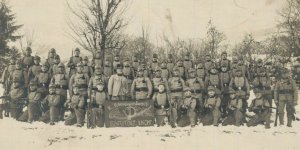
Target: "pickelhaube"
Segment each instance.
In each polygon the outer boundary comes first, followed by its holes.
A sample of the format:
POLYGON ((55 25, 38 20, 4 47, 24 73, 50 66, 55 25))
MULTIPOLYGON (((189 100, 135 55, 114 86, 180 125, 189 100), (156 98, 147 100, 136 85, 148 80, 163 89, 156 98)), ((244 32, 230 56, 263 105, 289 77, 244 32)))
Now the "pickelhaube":
POLYGON ((53 48, 51 48, 50 51, 50 53, 56 53, 56 50, 53 48))
POLYGON ((64 68, 65 67, 63 63, 62 62, 58 64, 58 67, 60 67, 64 68))
POLYGON ((75 51, 79 51, 80 53, 80 49, 79 48, 75 48, 75 51))

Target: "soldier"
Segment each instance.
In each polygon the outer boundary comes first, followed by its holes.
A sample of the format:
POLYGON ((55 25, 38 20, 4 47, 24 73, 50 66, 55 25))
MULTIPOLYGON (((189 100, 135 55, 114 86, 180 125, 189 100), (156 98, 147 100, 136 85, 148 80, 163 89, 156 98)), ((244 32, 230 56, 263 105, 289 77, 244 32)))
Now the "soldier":
MULTIPOLYGON (((21 85, 19 80, 14 79, 13 82, 12 87, 9 93, 9 101, 10 99, 9 106, 9 111, 12 118, 17 119, 21 116, 23 111, 23 107, 25 104, 26 91, 24 89, 21 85)), ((2 117, 2 111, 1 113, 1 119, 2 117)))
POLYGON ((205 88, 204 85, 203 81, 200 78, 196 77, 196 74, 195 69, 191 68, 188 70, 189 74, 189 79, 187 79, 186 84, 186 86, 190 88, 193 98, 195 98, 197 103, 196 111, 197 111, 199 119, 202 118, 204 105, 203 98, 203 93, 205 88))
POLYGON ((69 126, 72 125, 76 124, 77 127, 81 127, 84 125, 85 111, 84 106, 85 108, 85 99, 83 95, 81 94, 80 93, 80 84, 79 86, 76 82, 73 86, 71 97, 71 99, 66 102, 66 105, 69 105, 71 109, 71 114, 67 117, 65 121, 65 125, 69 126))
POLYGON ((225 50, 223 53, 222 51, 221 58, 221 59, 219 63, 219 66, 224 65, 222 66, 226 65, 229 69, 230 71, 231 65, 230 67, 231 62, 227 57, 227 53, 225 50))
POLYGON ((132 60, 132 66, 135 72, 137 70, 140 64, 139 65, 139 61, 137 55, 135 55, 137 54, 133 55, 132 60))
POLYGON ((215 94, 219 96, 221 96, 222 83, 221 82, 219 72, 215 63, 211 63, 210 67, 209 67, 210 69, 206 77, 205 82, 205 87, 211 86, 215 87, 215 92, 216 92, 215 94))
POLYGON ((131 95, 132 99, 136 100, 143 100, 150 99, 152 94, 152 91, 153 87, 150 79, 149 78, 144 76, 144 72, 143 68, 138 68, 137 73, 137 78, 134 79, 132 84, 131 87, 131 95))
POLYGON ((113 72, 116 73, 117 66, 120 64, 121 64, 119 54, 117 54, 114 56, 113 65, 113 72))
POLYGON ((222 124, 223 126, 232 125, 238 126, 242 125, 242 120, 243 116, 242 109, 242 103, 243 103, 242 99, 237 98, 235 94, 235 91, 231 88, 229 88, 228 92, 229 96, 228 105, 226 105, 228 110, 228 114, 226 118, 225 119, 222 124))
POLYGON ((72 75, 69 81, 69 94, 72 98, 73 91, 72 93, 73 90, 72 89, 74 84, 76 83, 79 87, 79 91, 80 95, 82 95, 85 99, 85 101, 88 97, 88 88, 89 80, 89 76, 83 72, 83 66, 82 62, 79 62, 78 64, 77 62, 76 73, 72 75))
POLYGON ((185 69, 185 79, 186 79, 190 78, 188 76, 188 71, 190 68, 194 68, 193 62, 191 60, 189 53, 187 53, 184 57, 183 65, 185 69))
POLYGON ((5 67, 5 68, 2 74, 1 82, 3 85, 4 90, 4 94, 2 95, 7 95, 10 91, 12 83, 11 80, 13 73, 16 67, 15 65, 15 61, 14 59, 10 59, 10 63, 9 66, 5 67))
POLYGON ((48 95, 43 99, 42 104, 44 105, 48 105, 49 109, 48 111, 43 114, 43 115, 39 120, 45 123, 51 122, 50 123, 50 125, 55 125, 55 122, 58 122, 60 119, 60 113, 62 109, 63 104, 61 98, 62 98, 61 95, 56 93, 56 86, 54 84, 50 84, 49 87, 49 95, 48 95))
POLYGON ((295 110, 295 105, 297 105, 298 97, 298 90, 295 81, 291 78, 289 76, 289 72, 286 68, 282 70, 281 79, 276 83, 274 91, 274 100, 278 108, 280 125, 284 125, 284 109, 286 106, 287 116, 287 125, 288 127, 292 127, 292 120, 294 116, 295 110))
POLYGON ((171 74, 172 71, 173 73, 173 67, 175 66, 172 54, 168 54, 167 63, 167 68, 171 74))
MULTIPOLYGON (((60 57, 61 56, 57 55, 55 57, 54 63, 50 69, 51 70, 49 70, 52 76, 56 75, 57 73, 58 75, 59 70, 60 70, 58 66, 61 62, 60 57)), ((63 62, 62 64, 64 65, 63 62)))
POLYGON ((183 61, 182 60, 178 60, 176 64, 176 67, 179 71, 179 76, 185 80, 186 79, 185 72, 186 74, 185 69, 183 65, 183 61))
POLYGON ((293 67, 293 74, 292 75, 296 82, 299 88, 300 86, 300 64, 298 61, 293 67))
POLYGON ((242 73, 242 75, 246 77, 248 80, 250 78, 249 73, 248 67, 246 66, 243 59, 241 57, 238 62, 238 68, 241 69, 242 73))
POLYGON ((171 77, 170 73, 167 67, 167 63, 164 61, 162 61, 160 66, 161 72, 161 77, 166 79, 167 81, 169 77, 171 77))
POLYGON ((95 66, 95 72, 93 78, 92 76, 89 82, 89 94, 88 92, 89 97, 88 102, 88 106, 92 108, 88 108, 92 111, 90 112, 89 112, 91 116, 90 117, 91 125, 93 128, 97 126, 100 127, 104 127, 104 104, 105 102, 108 98, 108 96, 105 90, 107 85, 105 82, 104 76, 103 75, 101 66, 95 66))
MULTIPOLYGON (((149 67, 145 61, 142 61, 141 64, 142 65, 138 68, 142 68, 144 71, 143 75, 144 73, 144 77, 152 78, 152 76, 151 71, 149 67)), ((137 76, 137 73, 136 74, 137 76)))
POLYGON ((206 54, 205 59, 204 66, 206 71, 209 71, 210 70, 212 65, 214 64, 215 66, 214 62, 213 62, 210 54, 206 54))
POLYGON ((171 111, 170 122, 172 127, 174 128, 176 127, 175 123, 178 117, 177 112, 179 108, 183 102, 183 89, 185 86, 184 80, 179 76, 179 71, 177 67, 173 68, 173 75, 170 79, 169 77, 168 83, 170 90, 170 94, 171 98, 170 102, 171 106, 170 111, 171 111))
POLYGON ((134 76, 134 70, 130 63, 129 59, 125 59, 123 65, 124 65, 123 70, 123 75, 127 78, 128 86, 128 87, 132 87, 131 86, 133 82, 135 74, 134 76))
POLYGON ((116 74, 112 75, 109 79, 108 84, 108 88, 109 100, 127 100, 129 88, 127 82, 128 84, 126 77, 124 77, 123 73, 123 69, 122 65, 118 65, 117 67, 116 74))
POLYGON ((88 75, 90 78, 93 74, 93 70, 92 67, 89 66, 89 61, 87 56, 86 55, 83 59, 82 63, 83 65, 83 73, 88 75))
POLYGON ((169 92, 168 81, 167 79, 162 77, 162 72, 160 68, 158 67, 156 67, 154 71, 155 71, 154 78, 152 79, 153 87, 153 93, 154 91, 153 95, 159 91, 159 84, 164 83, 165 85, 164 84, 164 88, 168 94, 169 92))
POLYGON ((271 107, 272 107, 272 94, 271 87, 272 82, 270 78, 270 77, 267 76, 267 71, 262 68, 260 68, 257 73, 257 75, 254 80, 252 84, 253 86, 254 91, 258 91, 262 92, 264 98, 267 99, 271 107))
POLYGON ((151 64, 151 74, 153 75, 155 71, 155 67, 156 69, 159 65, 158 59, 158 55, 155 53, 154 52, 151 64))
POLYGON ((221 93, 222 91, 222 101, 221 106, 222 118, 224 118, 227 114, 227 107, 228 109, 227 105, 229 101, 230 98, 229 97, 228 88, 229 90, 229 85, 231 80, 231 76, 232 76, 227 63, 224 63, 222 65, 221 63, 220 76, 222 87, 221 93))
POLYGON ((37 84, 36 80, 31 80, 30 83, 30 91, 28 97, 28 102, 27 109, 18 120, 21 121, 31 123, 34 121, 37 121, 41 115, 40 103, 42 99, 41 100, 41 95, 37 90, 37 84))
POLYGON ((261 70, 266 69, 263 64, 263 60, 259 58, 256 62, 256 63, 254 71, 254 79, 258 74, 258 70, 261 70))
POLYGON ((109 58, 106 58, 104 62, 104 68, 103 72, 106 79, 106 84, 113 73, 113 69, 112 64, 109 58))
POLYGON ((15 66, 15 70, 13 71, 12 76, 10 80, 11 80, 10 83, 11 81, 12 83, 12 79, 18 80, 21 85, 27 90, 28 88, 28 78, 26 76, 26 72, 23 70, 22 65, 20 61, 17 61, 15 66))
POLYGON ((201 79, 203 82, 205 80, 207 72, 205 69, 204 63, 203 62, 199 62, 196 67, 196 71, 197 77, 201 79))
MULTIPOLYGON (((65 72, 65 67, 61 62, 58 66, 58 74, 54 75, 51 80, 50 82, 56 86, 56 93, 60 95, 62 103, 65 103, 67 99, 67 94, 69 79, 65 72)), ((63 120, 64 118, 64 114, 65 110, 64 107, 60 107, 62 108, 60 115, 60 120, 63 120)))
POLYGON ((221 115, 220 111, 221 99, 217 96, 216 92, 216 88, 212 86, 209 86, 207 89, 208 96, 204 103, 205 111, 205 115, 203 119, 201 121, 203 124, 203 126, 211 125, 218 126, 218 123, 221 115))
POLYGON ((247 79, 244 75, 243 77, 242 71, 241 69, 237 69, 236 76, 231 79, 229 86, 230 87, 237 92, 236 93, 237 98, 241 99, 243 100, 243 104, 242 111, 245 115, 248 104, 247 101, 249 99, 250 93, 250 87, 247 79))
POLYGON ((179 118, 177 122, 178 126, 183 127, 189 125, 191 125, 192 128, 195 127, 196 123, 196 118, 197 118, 196 114, 196 110, 197 100, 193 97, 192 96, 191 89, 188 87, 187 86, 184 90, 184 97, 183 102, 180 106, 179 109, 180 113, 179 118))
POLYGON ((30 67, 28 72, 29 80, 31 80, 35 78, 36 78, 36 77, 40 72, 41 74, 40 56, 39 58, 39 56, 35 56, 34 59, 34 65, 33 65, 30 67))
POLYGON ((68 76, 69 78, 74 74, 76 73, 76 67, 77 63, 81 62, 82 60, 82 58, 80 56, 80 50, 79 48, 75 48, 74 53, 74 57, 73 54, 73 50, 72 53, 72 57, 70 57, 70 59, 68 63, 67 64, 68 69, 69 67, 68 76))
POLYGON ((153 98, 152 98, 154 103, 155 113, 155 120, 158 127, 163 126, 166 124, 165 120, 167 119, 168 115, 168 110, 170 106, 169 102, 169 98, 166 89, 166 83, 164 82, 160 82, 158 85, 158 92, 154 93, 153 98))
POLYGON ((103 63, 101 57, 101 50, 97 50, 92 60, 91 66, 93 69, 94 70, 95 70, 95 66, 104 66, 102 65, 103 63))
POLYGON ((29 68, 33 65, 34 65, 34 58, 35 57, 31 56, 32 52, 32 50, 29 46, 28 48, 27 46, 25 56, 23 57, 21 61, 23 66, 26 71, 28 71, 29 68))
POLYGON ((44 98, 45 98, 49 91, 48 88, 49 85, 51 80, 51 75, 48 70, 49 66, 47 65, 50 65, 46 62, 44 62, 41 67, 41 73, 39 73, 36 77, 38 84, 38 90, 41 94, 43 99, 44 98))
POLYGON ((48 57, 46 61, 50 67, 51 69, 54 64, 55 62, 55 57, 57 54, 56 55, 56 50, 53 48, 52 47, 48 53, 48 57))
POLYGON ((262 91, 257 90, 255 93, 256 98, 254 100, 253 99, 249 108, 249 112, 253 112, 255 113, 255 117, 254 115, 248 122, 247 125, 248 127, 253 126, 257 126, 258 124, 265 123, 265 128, 268 129, 270 128, 270 118, 271 116, 270 105, 267 99, 264 98, 262 93, 260 92, 262 91))

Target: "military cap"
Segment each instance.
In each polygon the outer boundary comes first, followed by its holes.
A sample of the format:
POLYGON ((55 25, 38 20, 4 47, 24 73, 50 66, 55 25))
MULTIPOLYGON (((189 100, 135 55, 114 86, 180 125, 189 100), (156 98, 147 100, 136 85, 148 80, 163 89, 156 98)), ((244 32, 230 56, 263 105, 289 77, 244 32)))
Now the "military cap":
POLYGON ((82 62, 78 62, 76 66, 79 67, 83 67, 83 63, 82 62))
POLYGON ((101 50, 99 49, 95 51, 97 52, 95 53, 101 53, 101 50))
POLYGON ((193 68, 191 68, 187 71, 190 73, 195 72, 195 69, 193 68))
POLYGON ((31 52, 32 51, 31 47, 28 47, 27 46, 26 51, 30 51, 31 52))
POLYGON ((56 53, 56 50, 53 48, 51 48, 50 51, 50 53, 56 53))
POLYGON ((252 91, 256 94, 257 93, 263 93, 263 90, 261 90, 257 88, 256 88, 252 91))
POLYGON ((211 86, 210 85, 207 89, 207 91, 215 91, 215 87, 211 86))
POLYGON ((56 88, 55 84, 50 84, 49 86, 49 90, 51 88, 56 88))
POLYGON ((71 86, 74 88, 79 88, 79 84, 77 83, 75 83, 71 86))
POLYGON ((99 65, 97 65, 96 64, 95 69, 101 69, 103 68, 99 65))
POLYGON ((55 55, 54 59, 55 58, 56 59, 60 59, 60 56, 59 55, 55 55))
POLYGON ((22 64, 21 60, 17 60, 16 63, 17 65, 21 65, 22 64))
POLYGON ((211 56, 208 52, 205 56, 209 56, 210 57, 211 56))
POLYGON ((235 94, 236 92, 234 89, 230 88, 229 87, 228 94, 235 94))
POLYGON ((242 72, 242 69, 239 67, 237 67, 236 72, 242 72))
POLYGON ((185 87, 184 90, 184 92, 191 91, 191 88, 187 87, 185 87))
POLYGON ((75 48, 75 51, 79 51, 80 53, 80 49, 79 48, 75 48))
POLYGON ((227 52, 225 51, 223 51, 221 55, 222 55, 226 54, 227 56, 227 52))
POLYGON ((64 68, 65 67, 63 63, 62 62, 58 64, 58 67, 60 67, 64 68))
POLYGON ((123 69, 123 65, 121 64, 117 64, 117 69, 123 69))
POLYGON ((262 63, 263 62, 262 59, 259 58, 257 61, 257 63, 262 63))
POLYGON ((30 82, 30 85, 37 85, 39 83, 34 79, 33 78, 30 82))
POLYGON ((158 83, 158 86, 161 85, 165 86, 166 84, 166 83, 162 81, 158 83))
POLYGON ((84 56, 83 60, 88 60, 88 57, 86 56, 84 56))
POLYGON ((38 56, 34 56, 34 60, 39 60, 40 62, 40 57, 38 56))

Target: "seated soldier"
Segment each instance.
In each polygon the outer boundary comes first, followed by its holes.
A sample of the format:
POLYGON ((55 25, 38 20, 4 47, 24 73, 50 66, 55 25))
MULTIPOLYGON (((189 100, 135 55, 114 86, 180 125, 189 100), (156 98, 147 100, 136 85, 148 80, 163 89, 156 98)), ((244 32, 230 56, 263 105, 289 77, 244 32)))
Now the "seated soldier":
POLYGON ((205 115, 203 119, 201 121, 203 124, 203 126, 211 125, 218 126, 218 122, 220 118, 221 113, 220 110, 221 100, 216 94, 216 90, 213 86, 209 86, 207 90, 208 92, 208 97, 205 101, 204 105, 205 109, 205 115))
POLYGON ((71 114, 67 117, 65 121, 65 125, 72 125, 77 124, 77 127, 82 127, 84 123, 85 111, 84 106, 85 108, 85 101, 84 96, 79 93, 79 85, 75 83, 73 87, 73 92, 72 96, 70 100, 66 102, 65 106, 69 105, 71 109, 71 114))
POLYGON ((234 90, 230 88, 228 91, 229 96, 228 107, 228 115, 225 120, 224 120, 222 124, 223 126, 230 125, 240 126, 241 125, 243 116, 242 111, 242 99, 237 98, 234 90))
POLYGON ((248 121, 247 126, 249 127, 253 126, 257 126, 259 124, 263 123, 265 124, 265 128, 268 129, 270 128, 270 118, 271 116, 270 105, 267 99, 265 99, 262 95, 261 91, 259 90, 258 89, 255 93, 255 97, 256 97, 252 102, 249 108, 249 112, 254 112, 255 114, 255 116, 248 121))
POLYGON ((186 87, 184 91, 184 97, 182 105, 179 108, 179 117, 177 123, 179 127, 184 127, 190 125, 192 126, 190 127, 195 127, 196 123, 197 116, 196 115, 196 106, 197 102, 196 98, 192 97, 191 89, 188 87, 186 87))
POLYGON ((163 126, 167 123, 165 121, 168 116, 168 108, 170 107, 169 104, 168 95, 166 91, 165 83, 164 82, 160 82, 158 86, 158 92, 156 92, 153 96, 154 105, 155 111, 155 117, 156 123, 158 127, 163 126))
POLYGON ((9 111, 12 118, 17 119, 20 117, 23 112, 23 106, 24 106, 26 102, 25 100, 26 92, 24 88, 24 87, 21 86, 19 81, 15 79, 13 81, 12 87, 9 93, 9 100, 10 98, 9 107, 9 111))

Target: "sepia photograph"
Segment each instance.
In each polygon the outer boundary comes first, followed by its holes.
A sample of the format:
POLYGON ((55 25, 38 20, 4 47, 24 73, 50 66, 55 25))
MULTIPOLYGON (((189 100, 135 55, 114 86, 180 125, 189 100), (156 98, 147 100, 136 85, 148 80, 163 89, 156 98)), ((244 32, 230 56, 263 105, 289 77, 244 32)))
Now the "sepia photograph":
POLYGON ((0 0, 0 148, 4 150, 176 150, 300 150, 300 108, 298 104, 300 83, 300 0, 0 0))

